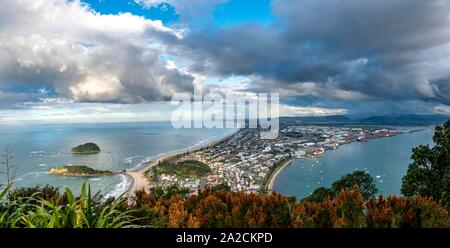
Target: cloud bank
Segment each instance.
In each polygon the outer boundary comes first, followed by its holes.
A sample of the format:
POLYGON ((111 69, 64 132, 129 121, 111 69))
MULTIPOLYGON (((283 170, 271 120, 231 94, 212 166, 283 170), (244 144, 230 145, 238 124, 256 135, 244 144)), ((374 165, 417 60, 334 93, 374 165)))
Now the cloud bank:
POLYGON ((78 1, 40 0, 20 0, 16 1, 2 1, 0 12, 0 92, 9 96, 9 101, 16 94, 16 101, 23 101, 22 94, 28 93, 32 99, 32 94, 45 91, 50 95, 69 98, 82 102, 109 102, 132 103, 170 99, 174 92, 192 92, 194 85, 192 75, 167 66, 167 62, 160 58, 165 55, 165 45, 158 42, 158 37, 169 34, 177 38, 181 35, 179 31, 164 26, 161 21, 148 20, 128 13, 116 15, 107 15, 96 13, 78 1))
POLYGON ((15 1, 2 1, 0 11, 0 109, 26 108, 26 102, 45 102, 45 99, 62 98, 77 102, 129 104, 169 100, 174 93, 193 91, 196 86, 215 92, 280 92, 288 113, 326 113, 335 114, 359 112, 428 112, 449 113, 450 105, 450 0, 382 0, 367 2, 356 0, 272 0, 271 5, 274 20, 270 24, 248 23, 223 27, 213 22, 212 13, 217 6, 228 0, 194 1, 164 0, 132 0, 146 9, 167 4, 172 5, 180 17, 179 23, 169 26, 158 20, 151 20, 125 12, 114 15, 99 14, 80 1, 50 0, 19 0, 15 1), (226 78, 245 78, 244 83, 228 85, 226 78), (212 85, 203 84, 210 78, 222 78, 212 85))
POLYGON ((409 100, 432 101, 443 104, 450 104, 450 1, 444 0, 423 1, 419 0, 383 0, 368 2, 353 0, 326 0, 322 1, 308 0, 273 0, 272 5, 276 21, 270 26, 255 24, 242 25, 229 28, 216 28, 188 34, 184 39, 173 43, 170 49, 182 56, 189 57, 193 62, 191 69, 198 72, 226 77, 232 75, 244 75, 254 79, 249 91, 277 91, 287 97, 300 96, 312 96, 340 101, 409 100))

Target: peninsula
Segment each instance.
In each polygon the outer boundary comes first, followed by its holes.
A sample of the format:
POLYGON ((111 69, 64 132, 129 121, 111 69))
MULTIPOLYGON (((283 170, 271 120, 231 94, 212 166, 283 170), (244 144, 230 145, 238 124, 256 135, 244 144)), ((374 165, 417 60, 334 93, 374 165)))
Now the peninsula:
POLYGON ((87 177, 108 176, 112 175, 115 173, 108 171, 106 171, 96 170, 87 166, 81 165, 66 165, 64 166, 56 167, 49 170, 49 174, 58 175, 68 176, 87 177))
POLYGON ((145 167, 135 171, 125 173, 133 179, 128 193, 131 193, 139 189, 147 190, 152 187, 166 188, 175 185, 189 190, 190 194, 195 194, 199 188, 207 187, 211 188, 226 183, 234 191, 259 192, 273 192, 274 183, 278 175, 292 160, 322 156, 328 150, 334 150, 343 145, 354 142, 365 142, 371 139, 389 137, 408 132, 407 130, 367 126, 310 126, 300 125, 296 122, 290 123, 282 122, 280 133, 276 139, 260 139, 260 133, 261 129, 243 128, 229 136, 221 142, 214 142, 201 148, 192 149, 188 152, 175 152, 151 162, 145 167), (196 173, 198 168, 202 173, 196 173))

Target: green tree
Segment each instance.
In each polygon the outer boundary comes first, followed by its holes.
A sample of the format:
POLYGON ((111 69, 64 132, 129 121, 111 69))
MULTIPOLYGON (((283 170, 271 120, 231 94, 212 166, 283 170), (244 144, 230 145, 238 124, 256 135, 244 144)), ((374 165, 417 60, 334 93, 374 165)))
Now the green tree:
POLYGON ((436 126, 433 138, 435 145, 431 149, 429 145, 423 145, 413 148, 413 153, 411 158, 413 161, 409 166, 406 174, 403 178, 401 192, 403 195, 411 197, 417 195, 426 196, 430 196, 438 200, 442 200, 444 206, 448 209, 450 209, 450 119, 442 126, 436 126))
POLYGON ((374 196, 378 191, 373 179, 369 174, 363 171, 355 171, 355 172, 343 176, 332 184, 332 188, 335 193, 339 193, 343 189, 352 190, 355 185, 358 185, 362 195, 365 200, 367 200, 374 196))
POLYGON ((187 197, 189 194, 189 189, 185 188, 181 188, 176 185, 173 185, 166 188, 158 187, 157 187, 150 189, 151 194, 157 199, 164 199, 169 200, 172 196, 179 195, 185 197, 187 197))
POLYGON ((324 187, 320 187, 316 189, 315 189, 313 193, 309 196, 303 199, 304 201, 315 202, 321 202, 327 198, 330 197, 334 197, 335 195, 335 193, 333 189, 324 187))
POLYGON ((313 193, 309 196, 303 199, 302 201, 317 202, 321 202, 330 196, 332 198, 338 195, 342 189, 349 190, 349 191, 353 190, 354 186, 358 185, 360 191, 364 199, 367 200, 374 196, 378 191, 373 179, 369 174, 363 171, 355 171, 355 172, 347 174, 343 176, 338 180, 333 183, 331 188, 321 187, 315 189, 313 193))
POLYGON ((219 185, 213 186, 211 189, 211 191, 215 192, 216 191, 223 190, 227 191, 231 191, 231 187, 229 186, 227 182, 224 182, 219 185))

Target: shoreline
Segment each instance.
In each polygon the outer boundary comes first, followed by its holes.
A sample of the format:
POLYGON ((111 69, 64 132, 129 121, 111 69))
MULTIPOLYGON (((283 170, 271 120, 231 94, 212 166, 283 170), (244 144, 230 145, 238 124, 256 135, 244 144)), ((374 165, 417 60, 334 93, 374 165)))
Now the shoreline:
POLYGON ((131 195, 136 191, 143 190, 148 193, 151 186, 150 180, 146 176, 147 172, 151 170, 152 167, 157 165, 160 161, 169 160, 175 157, 183 154, 187 151, 192 152, 222 143, 231 138, 241 130, 238 128, 224 134, 219 137, 208 140, 205 143, 201 142, 199 144, 175 151, 173 151, 160 155, 158 155, 149 161, 129 171, 122 173, 124 175, 129 178, 131 183, 126 190, 126 194, 131 195))
MULTIPOLYGON (((291 164, 294 159, 306 159, 304 158, 292 158, 289 160, 276 170, 276 171, 272 176, 270 179, 270 180, 266 187, 269 194, 270 193, 275 192, 273 188, 274 188, 275 184, 275 180, 276 180, 278 175, 285 169, 287 165, 291 164)), ((376 137, 367 139, 365 142, 369 142, 371 140, 385 138, 391 138, 400 135, 407 134, 415 132, 420 132, 428 130, 426 129, 420 129, 416 130, 409 130, 403 133, 399 133, 392 136, 376 137)), ((351 142, 342 144, 341 146, 344 145, 351 144, 357 142, 361 142, 359 141, 353 141, 351 142)), ((321 155, 316 157, 316 158, 322 156, 323 156, 323 154, 321 155)))
MULTIPOLYGON (((182 149, 155 156, 154 158, 133 169, 132 170, 121 173, 130 179, 130 184, 125 192, 129 195, 134 193, 136 191, 144 189, 148 193, 151 186, 150 181, 146 175, 149 170, 154 166, 158 164, 160 161, 169 160, 175 157, 186 153, 186 151, 193 152, 216 145, 225 141, 231 138, 241 130, 238 128, 226 133, 222 136, 214 138, 209 141, 195 145, 182 149)), ((286 167, 292 163, 295 158, 291 158, 282 165, 278 167, 274 173, 273 172, 269 181, 265 187, 268 193, 276 192, 274 190, 275 182, 278 176, 286 167)), ((374 139, 395 137, 396 136, 410 133, 415 131, 409 131, 391 136, 383 137, 377 137, 369 138, 367 141, 374 139)), ((356 142, 359 142, 355 140, 351 142, 343 144, 344 145, 356 142)), ((416 130, 419 131, 424 131, 422 130, 416 130)))
POLYGON ((267 191, 269 194, 276 191, 274 191, 274 187, 275 181, 280 172, 284 170, 286 166, 290 165, 293 161, 293 158, 292 158, 288 160, 282 165, 283 166, 278 167, 274 173, 272 175, 266 188, 267 188, 267 191))
MULTIPOLYGON (((283 166, 279 167, 273 174, 269 182, 266 187, 269 194, 270 193, 275 192, 273 188, 277 177, 281 171, 285 169, 288 165, 292 163, 294 159, 307 159, 305 158, 292 158, 286 162, 283 166)), ((403 133, 400 133, 392 136, 378 137, 370 138, 366 141, 364 142, 370 142, 370 140, 372 140, 384 138, 390 138, 395 137, 399 135, 410 134, 410 133, 427 131, 429 129, 420 129, 416 130, 409 130, 403 133)), ((351 142, 342 144, 341 146, 357 142, 360 142, 358 141, 353 141, 351 142)), ((324 155, 322 153, 322 155, 315 157, 313 158, 316 158, 324 155)))

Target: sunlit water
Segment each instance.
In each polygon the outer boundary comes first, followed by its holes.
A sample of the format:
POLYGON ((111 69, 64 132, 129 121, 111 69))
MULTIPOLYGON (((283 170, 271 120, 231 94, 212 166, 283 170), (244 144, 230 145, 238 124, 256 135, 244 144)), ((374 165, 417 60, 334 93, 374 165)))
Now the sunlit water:
POLYGON ((276 179, 274 187, 275 191, 291 196, 295 196, 299 199, 303 198, 309 195, 317 188, 323 186, 330 187, 332 183, 343 175, 358 170, 363 170, 369 172, 371 176, 375 179, 378 189, 385 195, 400 193, 402 178, 406 173, 408 166, 411 161, 412 148, 420 145, 433 144, 432 138, 433 130, 427 130, 425 131, 416 132, 385 138, 373 139, 366 142, 357 142, 340 146, 337 150, 331 151, 327 151, 322 157, 311 159, 296 159, 280 173, 276 179))
MULTIPOLYGON (((99 191, 106 195, 118 195, 125 191, 129 184, 125 176, 121 175, 89 178, 71 177, 51 175, 47 173, 49 169, 56 166, 68 164, 89 166, 95 169, 117 172, 134 168, 154 157, 169 152, 191 147, 220 137, 229 132, 231 129, 174 129, 169 122, 154 122, 150 123, 90 124, 63 124, 19 126, 0 126, 0 149, 8 144, 11 148, 13 158, 12 162, 17 168, 14 187, 44 185, 49 184, 60 188, 69 187, 78 192, 83 181, 89 182, 94 192, 99 191), (99 145, 102 151, 98 154, 86 155, 73 155, 68 152, 74 146, 88 142, 93 142, 99 145)), ((0 183, 5 184, 7 178, 2 174, 0 178, 0 183)))

